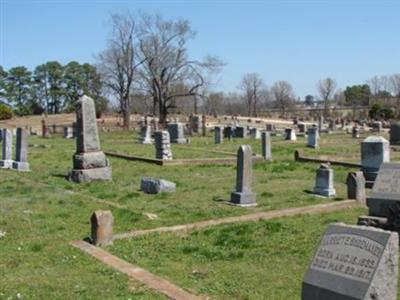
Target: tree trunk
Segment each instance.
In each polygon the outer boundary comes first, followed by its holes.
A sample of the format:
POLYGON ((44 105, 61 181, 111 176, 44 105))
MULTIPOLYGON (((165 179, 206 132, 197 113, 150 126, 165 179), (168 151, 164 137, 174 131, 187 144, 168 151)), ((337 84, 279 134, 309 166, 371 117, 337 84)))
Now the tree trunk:
POLYGON ((123 119, 123 126, 124 130, 129 130, 130 128, 130 104, 129 100, 125 100, 124 102, 123 119))

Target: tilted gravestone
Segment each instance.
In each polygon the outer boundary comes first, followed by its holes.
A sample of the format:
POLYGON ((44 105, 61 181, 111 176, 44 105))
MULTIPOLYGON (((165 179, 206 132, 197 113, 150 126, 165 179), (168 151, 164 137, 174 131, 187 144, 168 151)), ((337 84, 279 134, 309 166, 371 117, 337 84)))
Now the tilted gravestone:
POLYGON ((100 148, 100 143, 97 126, 94 100, 86 96, 82 96, 76 104, 76 152, 73 157, 73 168, 69 174, 69 180, 76 182, 89 182, 95 180, 112 180, 112 174, 111 169, 105 155, 100 148))
POLYGON ((262 132, 261 137, 262 151, 262 155, 265 160, 272 160, 271 143, 271 137, 270 132, 262 132))
POLYGON ((155 141, 156 155, 156 159, 167 160, 171 160, 173 159, 170 142, 170 136, 168 131, 157 131, 154 133, 155 141))
POLYGON ((361 144, 361 169, 363 172, 369 187, 372 187, 372 184, 375 180, 380 167, 383 162, 390 162, 390 146, 388 141, 384 138, 380 136, 368 136, 361 144))
POLYGON ((397 300, 398 261, 398 245, 399 241, 397 233, 364 226, 351 226, 339 223, 329 225, 319 245, 315 255, 305 275, 302 285, 302 300, 397 300))
POLYGON ((237 155, 237 167, 236 186, 236 191, 231 193, 231 203, 236 205, 245 206, 252 206, 256 205, 256 194, 252 192, 251 188, 252 178, 252 148, 248 145, 242 145, 239 149, 237 155))
POLYGON ((331 169, 329 164, 321 164, 319 168, 316 173, 316 178, 314 190, 314 193, 321 196, 329 197, 333 197, 337 194, 334 188, 333 172, 333 169, 331 169))
POLYGON ((348 173, 348 176, 346 181, 347 187, 347 198, 350 199, 354 199, 358 202, 365 205, 366 204, 366 200, 365 179, 363 172, 359 171, 357 172, 352 172, 348 173))
POLYGON ((397 217, 397 222, 400 221, 400 163, 390 162, 392 163, 383 163, 379 171, 373 187, 372 194, 371 196, 367 198, 367 205, 369 208, 369 215, 372 216, 383 217, 391 219, 397 217))
POLYGON ((93 213, 91 217, 91 240, 94 245, 99 246, 104 246, 111 245, 113 241, 113 224, 114 220, 111 212, 109 211, 98 210, 93 213))
POLYGON ((184 127, 183 123, 172 123, 168 124, 167 128, 170 135, 170 139, 171 143, 186 144, 187 142, 187 140, 184 135, 184 127))
POLYGON ((319 132, 317 127, 311 127, 307 129, 307 146, 313 148, 318 148, 319 146, 318 142, 319 138, 319 132))
POLYGON ((214 140, 215 144, 219 144, 222 143, 223 139, 223 131, 222 133, 223 129, 219 126, 216 126, 214 129, 214 140))
POLYGON ((2 151, 2 159, 0 162, 0 167, 3 168, 7 169, 12 168, 12 162, 13 164, 12 155, 12 148, 13 144, 12 141, 13 137, 12 130, 4 128, 2 131, 3 138, 2 151))
POLYGON ((29 171, 28 154, 28 138, 29 134, 27 130, 21 128, 17 128, 16 150, 15 161, 13 161, 12 168, 19 171, 29 171))

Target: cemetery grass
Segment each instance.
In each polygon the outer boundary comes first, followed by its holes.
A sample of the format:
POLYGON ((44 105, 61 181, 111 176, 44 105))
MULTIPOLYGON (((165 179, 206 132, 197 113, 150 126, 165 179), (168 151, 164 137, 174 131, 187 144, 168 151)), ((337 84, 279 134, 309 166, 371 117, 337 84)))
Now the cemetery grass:
MULTIPOLYGON (((163 167, 142 162, 136 162, 110 157, 113 174, 113 182, 97 182, 79 185, 66 181, 65 176, 71 165, 76 142, 54 135, 50 140, 32 135, 29 139, 29 160, 32 172, 22 173, 0 169, 0 230, 6 232, 6 236, 0 239, 0 299, 15 298, 18 292, 26 299, 164 299, 162 296, 110 269, 89 256, 70 246, 68 242, 88 237, 90 228, 89 217, 93 211, 99 209, 111 209, 115 219, 115 234, 131 230, 190 223, 198 221, 263 211, 310 205, 330 201, 339 201, 346 198, 345 181, 349 168, 335 166, 335 184, 338 194, 337 199, 327 200, 309 194, 313 187, 318 164, 293 162, 293 153, 296 148, 306 150, 304 137, 293 143, 283 141, 281 137, 273 137, 273 162, 259 162, 254 165, 254 190, 257 194, 258 207, 244 208, 228 206, 222 202, 228 200, 235 184, 236 165, 173 166, 163 167), (153 176, 177 182, 177 192, 172 194, 146 195, 139 191, 140 176, 153 176), (153 220, 148 217, 148 212, 158 217, 153 220)), ((213 150, 235 153, 240 144, 247 143, 260 155, 260 142, 252 139, 238 140, 214 146, 212 136, 193 138, 190 145, 173 145, 173 150, 176 158, 188 158, 203 155, 210 158, 219 157, 213 150), (205 150, 195 152, 190 150, 192 146, 205 150)), ((102 150, 112 150, 135 154, 141 151, 148 157, 154 157, 154 145, 137 145, 131 133, 101 133, 102 150)), ((336 144, 328 144, 325 151, 334 151, 336 144)))

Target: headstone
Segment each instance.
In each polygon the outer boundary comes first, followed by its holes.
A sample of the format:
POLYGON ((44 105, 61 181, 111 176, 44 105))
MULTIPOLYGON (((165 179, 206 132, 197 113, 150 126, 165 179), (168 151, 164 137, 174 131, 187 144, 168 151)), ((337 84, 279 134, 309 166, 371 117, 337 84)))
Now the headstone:
POLYGON ((167 128, 170 135, 170 137, 171 143, 186 144, 187 142, 187 141, 184 135, 184 127, 182 123, 170 123, 167 128))
MULTIPOLYGON (((387 140, 380 136, 368 136, 361 144, 361 170, 363 171, 365 178, 367 182, 374 182, 380 167, 383 162, 390 162, 390 146, 387 140)), ((372 184, 368 185, 372 187, 372 184)))
POLYGON ((170 136, 168 131, 156 131, 154 134, 155 139, 156 157, 157 159, 166 160, 171 160, 173 159, 170 142, 170 136))
POLYGON ((201 116, 197 115, 193 115, 191 119, 192 123, 191 124, 191 128, 193 133, 200 133, 200 131, 202 127, 202 120, 201 116))
POLYGON ((223 132, 223 137, 229 139, 227 140, 231 141, 234 135, 234 131, 232 127, 230 126, 226 126, 228 127, 224 127, 223 132))
POLYGON ((309 127, 307 130, 307 146, 313 148, 318 148, 319 146, 318 142, 319 138, 319 132, 317 127, 309 127))
POLYGON ((347 198, 350 199, 354 199, 358 202, 365 205, 366 203, 366 197, 365 182, 366 184, 365 178, 363 172, 359 171, 357 172, 352 172, 348 173, 348 176, 346 181, 347 187, 347 198))
POLYGON ((261 133, 259 129, 257 128, 251 128, 250 131, 250 136, 254 139, 260 139, 261 137, 261 133))
POLYGON ((393 145, 400 145, 400 122, 395 122, 391 124, 390 129, 390 144, 393 145))
POLYGON ((112 180, 112 174, 111 169, 105 155, 100 148, 100 143, 97 126, 94 100, 86 96, 82 96, 76 104, 76 134, 76 152, 73 157, 73 168, 69 174, 69 180, 80 183, 83 182, 89 182, 95 180, 112 180))
POLYGON ((324 126, 324 117, 321 115, 318 120, 318 126, 319 130, 322 130, 324 126))
POLYGON ((252 206, 256 205, 256 194, 251 191, 252 175, 252 148, 248 145, 243 145, 238 149, 237 160, 237 167, 236 186, 236 191, 231 193, 231 203, 235 205, 246 206, 252 206))
POLYGON ((153 142, 151 135, 152 133, 152 129, 150 125, 146 125, 141 127, 140 136, 139 134, 138 142, 142 144, 152 144, 153 142))
POLYGON ((12 131, 9 129, 4 128, 2 131, 3 132, 2 155, 2 159, 0 162, 0 168, 10 169, 12 166, 13 161, 12 158, 12 150, 13 144, 12 140, 13 136, 12 131))
POLYGON ((290 128, 286 128, 285 131, 285 140, 296 141, 297 139, 296 133, 294 129, 290 128))
POLYGON ((333 197, 337 194, 334 188, 334 183, 333 176, 334 178, 333 169, 331 169, 329 164, 321 164, 319 168, 316 173, 316 181, 314 189, 315 194, 327 197, 333 197))
POLYGON ((270 132, 262 132, 261 137, 262 151, 262 155, 265 160, 272 160, 271 143, 271 137, 270 132))
POLYGON ((42 137, 44 138, 48 138, 50 137, 50 133, 49 133, 47 124, 45 119, 44 117, 41 121, 42 129, 42 137))
POLYGON ((113 244, 113 217, 111 211, 96 210, 91 217, 91 240, 93 245, 100 246, 105 246, 113 244))
POLYGON ((266 130, 269 132, 275 131, 274 125, 272 124, 266 124, 266 130))
POLYGON ((358 126, 354 126, 352 129, 352 137, 355 138, 359 138, 360 136, 359 131, 360 133, 360 128, 358 126))
POLYGON ((375 133, 376 132, 380 133, 382 130, 382 122, 380 121, 376 121, 372 123, 372 129, 375 133))
POLYGON ((214 129, 214 138, 215 144, 221 144, 223 140, 223 135, 222 128, 220 126, 216 126, 214 129))
POLYGON ((142 177, 141 180, 141 186, 140 188, 144 193, 155 194, 162 192, 175 192, 176 188, 176 184, 173 182, 162 179, 153 178, 149 177, 142 177))
POLYGON ((247 130, 246 128, 241 126, 237 126, 235 129, 235 134, 233 135, 237 138, 246 138, 247 136, 247 130))
POLYGON ((21 128, 17 128, 16 150, 16 155, 15 160, 12 165, 12 168, 19 171, 29 171, 29 164, 27 159, 28 155, 28 131, 25 131, 27 130, 21 128))
POLYGON ((303 123, 298 123, 297 125, 299 132, 300 133, 305 134, 307 130, 307 128, 305 124, 303 123))
MULTIPOLYGON (((382 163, 377 176, 375 182, 373 186, 372 195, 367 198, 367 205, 369 208, 369 215, 373 216, 391 218, 395 217, 398 218, 400 217, 400 163, 389 162, 391 163, 382 163)), ((400 221, 399 219, 396 220, 400 221)))
POLYGON ((302 285, 302 300, 397 300, 398 263, 399 239, 397 233, 371 227, 348 225, 338 223, 329 225, 319 245, 315 255, 305 275, 302 285))
POLYGON ((65 126, 63 129, 63 137, 67 139, 70 139, 74 137, 73 130, 73 128, 68 126, 65 126))

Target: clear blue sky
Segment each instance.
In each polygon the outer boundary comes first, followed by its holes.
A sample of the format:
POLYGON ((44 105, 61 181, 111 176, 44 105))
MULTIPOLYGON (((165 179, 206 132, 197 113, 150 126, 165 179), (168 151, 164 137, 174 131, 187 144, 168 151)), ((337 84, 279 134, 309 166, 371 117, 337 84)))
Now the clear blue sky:
POLYGON ((287 80, 291 82, 297 95, 303 98, 307 93, 316 94, 316 82, 320 79, 330 76, 336 79, 339 87, 363 82, 375 75, 389 75, 400 72, 400 1, 221 1, 81 1, 75 0, 55 1, 36 1, 0 0, 0 64, 7 69, 20 64, 32 69, 37 65, 50 60, 57 60, 64 64, 74 59, 80 62, 95 62, 94 55, 104 48, 109 30, 109 13, 128 10, 160 13, 166 18, 184 18, 190 21, 197 34, 196 39, 190 43, 190 55, 194 58, 201 58, 208 54, 218 55, 228 64, 220 75, 218 89, 224 91, 235 90, 243 74, 249 72, 259 72, 270 87, 276 80, 287 80))

